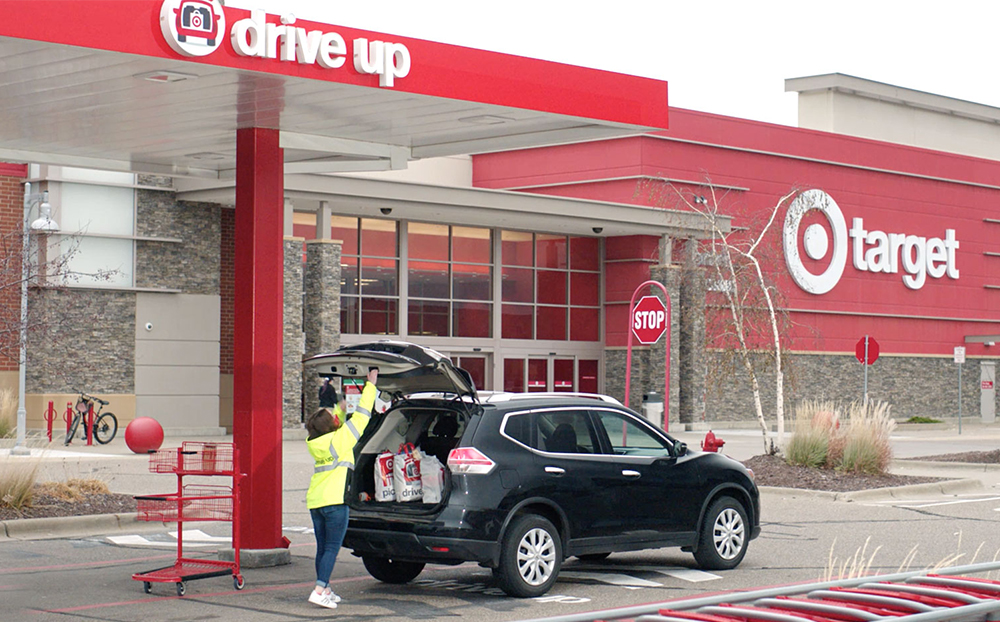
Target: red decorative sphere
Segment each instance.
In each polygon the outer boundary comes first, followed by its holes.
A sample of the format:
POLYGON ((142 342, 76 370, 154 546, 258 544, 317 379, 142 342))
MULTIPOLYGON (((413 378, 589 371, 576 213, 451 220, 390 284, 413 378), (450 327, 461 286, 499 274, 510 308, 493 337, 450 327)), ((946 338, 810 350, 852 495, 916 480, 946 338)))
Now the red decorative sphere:
POLYGON ((125 430, 125 442, 129 449, 135 453, 139 454, 157 450, 161 447, 164 437, 164 432, 160 423, 155 419, 148 417, 138 417, 129 423, 125 430))

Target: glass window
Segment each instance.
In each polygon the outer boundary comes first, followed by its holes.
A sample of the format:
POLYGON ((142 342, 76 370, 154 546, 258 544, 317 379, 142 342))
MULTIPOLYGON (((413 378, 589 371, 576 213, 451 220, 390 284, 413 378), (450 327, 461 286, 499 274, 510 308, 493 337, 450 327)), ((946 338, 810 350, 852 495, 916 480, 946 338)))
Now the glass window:
POLYGON ((341 296, 341 330, 342 334, 356 334, 360 333, 359 313, 359 299, 356 297, 341 296))
POLYGON ((600 341, 600 308, 586 308, 570 307, 570 340, 575 341, 600 341))
POLYGON ((548 304, 567 305, 567 279, 568 273, 564 271, 537 270, 538 288, 538 302, 542 304, 548 304))
POLYGON ((502 277, 502 300, 506 302, 520 302, 529 303, 534 302, 534 271, 530 269, 514 268, 503 268, 502 277))
POLYGON ((435 336, 448 336, 449 303, 445 301, 432 301, 410 300, 408 313, 409 331, 410 335, 435 336))
POLYGON ((131 287, 133 283, 133 258, 134 244, 133 240, 95 237, 78 237, 60 236, 60 254, 68 259, 66 266, 68 284, 102 287, 131 287))
POLYGON ((484 265, 457 264, 453 265, 453 291, 452 295, 454 299, 469 300, 480 300, 485 301, 492 300, 492 270, 490 266, 484 265))
POLYGON ((600 270, 599 261, 599 240, 596 238, 580 237, 570 237, 570 268, 574 270, 583 270, 596 272, 600 270))
POLYGON ((640 427, 620 414, 607 411, 598 411, 598 418, 609 439, 614 453, 620 455, 649 456, 672 456, 672 449, 665 440, 643 427, 640 427))
POLYGON ((408 256, 412 259, 420 259, 440 261, 449 261, 449 227, 445 225, 439 225, 423 223, 409 223, 408 228, 408 256))
POLYGON ((570 275, 570 301, 573 306, 591 306, 596 307, 600 306, 599 286, 599 282, 600 277, 599 273, 594 273, 572 272, 570 275))
POLYGON ((553 363, 553 391, 558 392, 572 392, 574 389, 574 359, 555 359, 553 363))
POLYGON ((452 227, 452 259, 457 262, 488 264, 492 263, 492 233, 489 229, 481 228, 459 227, 452 227))
POLYGON ((531 448, 537 448, 533 441, 532 435, 531 414, 521 414, 508 417, 504 425, 503 432, 509 437, 531 448))
POLYGON ((453 305, 453 337, 473 337, 488 338, 492 336, 492 304, 455 301, 453 305))
POLYGON ((567 238, 563 236, 544 234, 537 234, 536 239, 537 267, 564 269, 568 268, 567 261, 567 238))
POLYGON ((553 453, 599 453, 598 445, 590 425, 588 413, 584 411, 559 411, 551 412, 534 413, 537 423, 537 432, 544 450, 553 453))
POLYGON ((365 256, 386 257, 398 257, 397 222, 393 221, 376 219, 361 219, 361 254, 365 256))
POLYGON ((525 391, 525 380, 524 376, 525 368, 525 359, 512 359, 508 358, 503 360, 503 391, 508 392, 520 393, 525 391))
POLYGON ((398 296, 398 261, 393 259, 362 257, 360 280, 362 296, 398 296))
POLYGON ((356 295, 359 293, 358 270, 358 257, 342 256, 341 261, 341 295, 356 295))
POLYGON ((361 301, 361 331, 365 334, 374 334, 379 335, 398 334, 398 320, 397 316, 398 300, 385 298, 373 298, 363 297, 361 301))
POLYGON ((506 266, 530 266, 534 265, 533 253, 533 234, 529 233, 504 230, 501 234, 502 258, 502 264, 506 266))
POLYGON ((567 340, 567 307, 553 307, 539 306, 537 309, 536 339, 543 340, 567 340))
POLYGON ((68 233, 76 233, 130 236, 134 235, 135 189, 71 183, 62 183, 59 222, 61 230, 68 233))
POLYGON ((333 216, 331 219, 331 240, 342 240, 342 255, 358 255, 358 219, 349 217, 333 216))
POLYGON ((409 279, 408 290, 409 296, 419 298, 429 298, 446 299, 450 297, 449 286, 449 264, 424 261, 409 261, 409 279))
POLYGON ((532 326, 534 318, 534 307, 527 305, 521 305, 503 304, 502 309, 501 325, 502 327, 502 338, 507 339, 532 339, 533 335, 532 326))
POLYGON ((477 390, 483 390, 486 386, 486 358, 481 356, 464 356, 458 358, 458 366, 469 373, 477 390))

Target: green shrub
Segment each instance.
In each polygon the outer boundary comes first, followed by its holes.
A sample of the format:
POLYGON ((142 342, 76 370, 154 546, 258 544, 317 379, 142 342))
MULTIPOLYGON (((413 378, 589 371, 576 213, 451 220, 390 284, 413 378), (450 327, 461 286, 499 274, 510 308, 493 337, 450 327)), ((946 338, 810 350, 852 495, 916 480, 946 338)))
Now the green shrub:
POLYGON ((829 461, 833 467, 840 471, 875 474, 883 474, 887 472, 892 458, 892 450, 889 437, 896 424, 889 414, 890 406, 885 402, 853 402, 850 407, 848 424, 836 444, 839 455, 834 455, 829 461))
POLYGON ((937 419, 921 416, 913 416, 906 420, 905 423, 927 424, 940 423, 943 421, 937 419))
POLYGON ((39 461, 26 458, 10 458, 0 463, 0 506, 9 507, 19 511, 23 508, 31 504, 33 490, 36 480, 39 467, 39 461))
POLYGON ((790 464, 815 468, 823 466, 826 462, 829 439, 825 431, 809 428, 807 429, 797 429, 790 440, 786 450, 786 461, 790 464))

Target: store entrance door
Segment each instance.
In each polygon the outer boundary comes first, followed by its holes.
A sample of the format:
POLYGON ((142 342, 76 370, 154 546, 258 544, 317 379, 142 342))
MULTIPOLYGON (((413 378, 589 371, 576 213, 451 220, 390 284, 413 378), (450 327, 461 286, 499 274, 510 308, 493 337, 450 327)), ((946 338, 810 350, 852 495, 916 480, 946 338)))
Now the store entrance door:
POLYGON ((492 374, 491 355, 485 354, 472 354, 450 354, 450 357, 454 365, 469 372, 475 384, 477 391, 483 390, 487 391, 492 390, 492 374))
POLYGON ((584 359, 571 356, 549 355, 545 356, 505 357, 503 365, 503 382, 504 392, 575 392, 596 393, 598 389, 598 361, 594 359, 584 359))

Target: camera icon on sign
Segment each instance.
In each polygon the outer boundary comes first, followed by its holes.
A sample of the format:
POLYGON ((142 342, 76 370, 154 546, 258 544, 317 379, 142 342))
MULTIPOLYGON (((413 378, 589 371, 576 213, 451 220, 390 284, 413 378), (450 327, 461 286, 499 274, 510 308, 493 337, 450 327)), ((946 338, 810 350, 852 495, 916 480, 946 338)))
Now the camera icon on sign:
POLYGON ((177 38, 179 42, 186 42, 188 37, 204 39, 209 47, 215 47, 218 34, 218 21, 220 16, 213 11, 212 4, 203 0, 183 0, 179 8, 175 9, 177 38))

